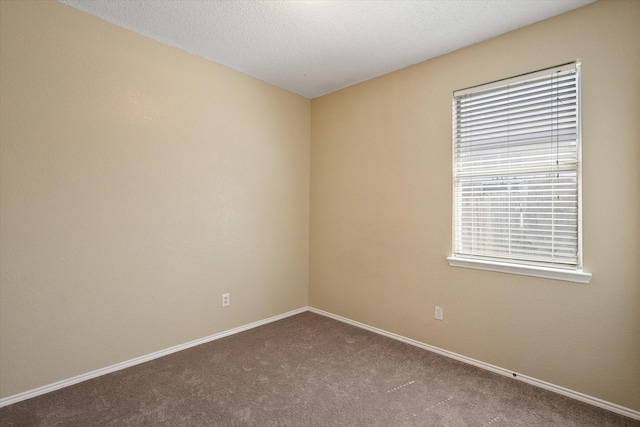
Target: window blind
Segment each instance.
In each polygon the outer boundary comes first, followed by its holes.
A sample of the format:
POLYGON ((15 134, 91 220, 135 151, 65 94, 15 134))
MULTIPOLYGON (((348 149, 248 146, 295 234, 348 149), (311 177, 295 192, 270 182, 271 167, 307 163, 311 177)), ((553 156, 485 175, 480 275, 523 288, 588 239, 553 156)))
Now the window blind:
POLYGON ((576 269, 581 268, 579 200, 580 158, 579 63, 572 63, 501 81, 455 92, 453 99, 453 238, 454 256, 517 263, 576 269))

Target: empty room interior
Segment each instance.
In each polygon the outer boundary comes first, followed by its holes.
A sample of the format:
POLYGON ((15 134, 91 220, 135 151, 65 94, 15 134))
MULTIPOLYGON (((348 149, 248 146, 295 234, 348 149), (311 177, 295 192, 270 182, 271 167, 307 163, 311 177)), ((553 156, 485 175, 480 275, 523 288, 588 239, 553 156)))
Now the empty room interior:
MULTIPOLYGON (((640 3, 632 0, 599 0, 540 21, 335 90, 319 87, 307 94, 283 88, 117 25, 58 1, 0 0, 0 406, 2 410, 200 343, 214 342, 299 316, 311 315, 357 326, 501 375, 514 383, 520 380, 640 421, 640 3), (573 62, 580 66, 580 271, 590 275, 588 282, 452 265, 453 237, 452 99, 456 91, 573 62)), ((314 2, 273 2, 279 7, 310 7, 314 2)), ((322 11, 321 0, 313 16, 330 20, 322 11)))

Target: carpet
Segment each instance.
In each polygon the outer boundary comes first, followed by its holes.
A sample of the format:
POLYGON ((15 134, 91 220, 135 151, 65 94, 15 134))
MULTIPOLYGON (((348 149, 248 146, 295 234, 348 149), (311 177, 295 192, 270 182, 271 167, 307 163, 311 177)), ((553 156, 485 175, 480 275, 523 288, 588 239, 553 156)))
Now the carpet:
POLYGON ((640 426, 640 422, 413 346, 310 312, 297 315, 195 347, 21 402, 0 409, 1 426, 477 426, 640 426))

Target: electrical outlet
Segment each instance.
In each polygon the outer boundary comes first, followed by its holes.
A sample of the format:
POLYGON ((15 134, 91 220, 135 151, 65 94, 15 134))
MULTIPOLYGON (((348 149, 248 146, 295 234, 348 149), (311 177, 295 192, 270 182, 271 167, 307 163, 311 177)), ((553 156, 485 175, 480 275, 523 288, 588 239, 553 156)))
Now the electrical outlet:
POLYGON ((222 307, 226 307, 230 305, 230 294, 228 293, 224 293, 226 294, 222 294, 222 307))
POLYGON ((443 320, 443 310, 441 307, 437 306, 435 306, 435 308, 434 315, 437 320, 443 320))

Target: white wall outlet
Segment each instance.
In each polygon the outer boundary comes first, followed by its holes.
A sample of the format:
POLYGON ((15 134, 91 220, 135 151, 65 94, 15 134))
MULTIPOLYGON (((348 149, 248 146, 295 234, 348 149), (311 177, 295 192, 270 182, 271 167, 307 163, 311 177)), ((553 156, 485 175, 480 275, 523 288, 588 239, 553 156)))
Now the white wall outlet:
POLYGON ((434 315, 436 320, 443 320, 443 310, 441 307, 437 306, 435 306, 434 315))
POLYGON ((230 305, 230 294, 228 293, 224 293, 226 294, 222 294, 222 307, 226 307, 230 305))

